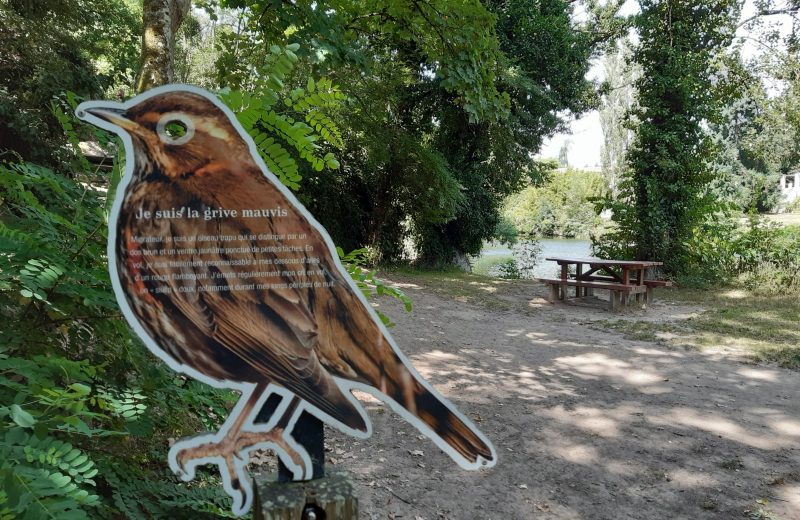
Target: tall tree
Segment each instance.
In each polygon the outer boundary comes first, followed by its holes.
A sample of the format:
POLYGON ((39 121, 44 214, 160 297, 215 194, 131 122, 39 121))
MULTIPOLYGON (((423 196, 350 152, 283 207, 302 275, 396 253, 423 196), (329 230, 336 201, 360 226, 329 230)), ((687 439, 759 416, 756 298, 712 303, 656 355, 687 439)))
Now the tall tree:
POLYGON ((624 195, 632 204, 630 211, 618 206, 615 216, 638 258, 664 261, 668 270, 679 273, 690 255, 686 242, 711 208, 706 189, 713 176, 708 162, 712 155, 712 144, 703 124, 716 118, 720 108, 713 95, 714 78, 710 73, 711 60, 730 43, 738 13, 738 2, 733 0, 640 0, 641 12, 636 21, 640 44, 633 57, 642 66, 642 76, 636 83, 639 96, 639 106, 634 113, 639 121, 634 141, 628 153, 630 175, 623 184, 624 195))
POLYGON ((626 155, 633 138, 632 122, 629 117, 635 102, 635 83, 640 75, 639 67, 632 60, 632 48, 628 38, 622 38, 616 44, 603 58, 603 68, 605 76, 605 89, 601 99, 599 112, 601 127, 603 134, 603 147, 601 153, 602 170, 612 194, 616 195, 626 164, 626 155))
POLYGON ((69 90, 80 96, 100 96, 128 86, 132 80, 128 72, 135 70, 138 51, 137 38, 141 30, 140 12, 131 0, 0 0, 0 115, 0 160, 21 158, 52 164, 62 148, 64 138, 61 127, 49 111, 51 102, 69 90))
POLYGON ((150 88, 172 82, 175 76, 174 69, 175 41, 177 32, 184 18, 188 13, 191 6, 191 0, 143 0, 143 19, 144 29, 142 33, 141 60, 136 83, 136 92, 141 92, 150 88))
POLYGON ((303 42, 302 49, 315 64, 316 74, 330 75, 350 98, 342 123, 344 149, 338 154, 342 167, 335 177, 310 173, 317 178, 303 186, 305 201, 341 244, 349 246, 370 245, 384 261, 402 257, 404 239, 412 239, 418 258, 427 263, 445 263, 466 253, 478 253, 484 240, 492 236, 499 217, 498 210, 503 197, 517 189, 525 178, 538 175, 531 158, 545 137, 562 127, 564 113, 580 113, 595 103, 594 86, 585 79, 589 59, 599 38, 595 25, 575 22, 572 3, 565 0, 459 1, 450 0, 392 1, 381 3, 334 1, 321 10, 314 1, 303 0, 275 9, 272 2, 228 0, 227 5, 247 10, 246 29, 227 35, 237 51, 221 58, 223 84, 245 84, 259 66, 251 49, 265 41, 272 43, 303 42))

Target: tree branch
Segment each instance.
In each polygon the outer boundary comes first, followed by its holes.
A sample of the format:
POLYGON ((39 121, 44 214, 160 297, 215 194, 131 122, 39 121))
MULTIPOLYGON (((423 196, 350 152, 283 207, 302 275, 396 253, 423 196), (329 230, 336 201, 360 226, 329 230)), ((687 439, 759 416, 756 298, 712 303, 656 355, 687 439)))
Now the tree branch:
POLYGON ((798 14, 800 11, 800 6, 793 6, 781 9, 762 10, 742 21, 736 26, 736 30, 737 29, 745 25, 758 18, 780 15, 788 15, 790 16, 798 14))

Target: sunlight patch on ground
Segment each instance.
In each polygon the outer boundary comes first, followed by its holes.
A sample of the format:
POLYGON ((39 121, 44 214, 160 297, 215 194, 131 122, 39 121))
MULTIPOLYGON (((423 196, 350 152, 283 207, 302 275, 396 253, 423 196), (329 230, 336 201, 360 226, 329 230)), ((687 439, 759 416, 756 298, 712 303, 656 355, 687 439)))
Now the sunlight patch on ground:
POLYGON ((624 476, 631 476, 634 472, 632 466, 632 461, 621 462, 619 461, 609 461, 604 466, 607 471, 612 474, 624 476))
POLYGON ((418 290, 423 288, 420 285, 412 283, 408 283, 394 282, 394 281, 390 283, 394 287, 400 288, 403 289, 416 289, 418 290))
POLYGON ((372 404, 378 403, 382 404, 381 401, 376 398, 372 395, 368 393, 361 391, 357 390, 353 390, 352 393, 358 400, 364 403, 374 403, 372 404))
POLYGON ((783 419, 779 420, 770 421, 769 425, 775 432, 789 436, 800 437, 800 421, 791 419, 783 419))
POLYGON ((719 481, 713 478, 708 474, 689 471, 685 469, 677 469, 670 472, 669 476, 673 485, 682 489, 686 489, 691 490, 699 487, 714 488, 720 486, 719 481))
POLYGON ((644 355, 664 357, 685 358, 685 354, 678 352, 672 352, 664 350, 649 348, 637 347, 632 349, 633 352, 644 355))
POLYGON ((526 334, 525 333, 525 337, 529 339, 538 339, 546 337, 547 337, 551 334, 539 332, 530 332, 526 334))
POLYGON ((629 363, 598 353, 590 353, 585 355, 556 358, 555 363, 584 375, 604 377, 620 380, 631 385, 645 385, 654 384, 665 379, 660 374, 633 366, 629 363))
POLYGON ((738 374, 749 379, 754 379, 764 381, 774 382, 777 381, 778 372, 774 370, 768 369, 742 368, 737 371, 737 375, 738 374))
POLYGON ((608 410, 579 406, 572 410, 565 410, 563 406, 559 405, 542 413, 542 415, 565 424, 578 428, 605 438, 613 438, 619 435, 618 423, 629 420, 632 413, 638 409, 631 406, 625 406, 612 410, 608 410))
POLYGON ((482 290, 483 291, 490 293, 496 293, 498 290, 498 288, 494 286, 485 283, 475 282, 470 282, 470 284, 468 285, 474 286, 482 290))
POLYGON ((429 358, 440 361, 456 361, 460 360, 459 356, 439 350, 434 350, 424 354, 424 357, 429 358))
POLYGON ((638 390, 642 393, 648 395, 657 395, 670 393, 674 390, 672 388, 664 385, 656 386, 649 385, 647 386, 639 387, 638 390))
MULTIPOLYGON (((422 376, 439 386, 447 388, 449 395, 460 395, 469 394, 473 396, 489 395, 503 397, 514 396, 519 399, 527 400, 542 399, 553 393, 553 389, 546 386, 540 381, 534 368, 523 366, 515 366, 513 370, 500 369, 491 372, 467 365, 461 357, 445 354, 438 356, 420 355, 414 356, 414 366, 422 376)), ((560 393, 570 393, 565 390, 560 393)))
POLYGON ((554 454, 573 463, 585 465, 594 464, 598 461, 598 456, 597 449, 593 447, 580 444, 572 444, 564 442, 560 445, 553 446, 551 450, 554 454))
POLYGON ((786 512, 792 511, 796 512, 800 511, 800 484, 793 484, 791 485, 784 485, 777 491, 778 498, 785 502, 780 507, 785 507, 786 512))
POLYGON ((721 296, 726 298, 733 299, 738 299, 736 300, 748 298, 749 296, 748 292, 741 290, 733 289, 722 292, 721 296))
POLYGON ((678 425, 705 431, 719 436, 726 439, 759 449, 772 451, 777 449, 794 445, 792 441, 773 435, 764 435, 764 432, 751 433, 732 421, 711 413, 701 413, 694 409, 682 407, 673 409, 671 413, 648 418, 649 422, 667 428, 673 428, 678 425))

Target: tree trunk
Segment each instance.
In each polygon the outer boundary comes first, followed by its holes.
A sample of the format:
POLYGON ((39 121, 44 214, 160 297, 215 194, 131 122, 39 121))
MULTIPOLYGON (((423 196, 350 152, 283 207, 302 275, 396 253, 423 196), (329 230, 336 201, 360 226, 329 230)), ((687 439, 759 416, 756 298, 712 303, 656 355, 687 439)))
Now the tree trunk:
POLYGON ((190 0, 143 0, 143 19, 144 29, 142 39, 141 61, 140 68, 136 83, 136 91, 141 92, 150 88, 172 82, 174 78, 173 62, 175 39, 175 35, 184 17, 189 11, 191 4, 190 0))

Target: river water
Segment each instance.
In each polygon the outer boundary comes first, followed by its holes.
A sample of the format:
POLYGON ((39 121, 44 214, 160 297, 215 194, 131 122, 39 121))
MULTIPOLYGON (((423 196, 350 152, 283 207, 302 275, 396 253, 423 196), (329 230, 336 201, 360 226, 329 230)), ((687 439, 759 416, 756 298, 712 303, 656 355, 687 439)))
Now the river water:
MULTIPOLYGON (((538 256, 538 260, 534 272, 534 277, 549 277, 560 276, 560 271, 555 262, 545 261, 544 259, 551 256, 574 257, 586 257, 591 256, 591 241, 578 239, 541 239, 539 242, 541 246, 541 252, 538 256)), ((488 246, 482 250, 481 256, 512 256, 512 252, 510 248, 503 246, 488 246)))

